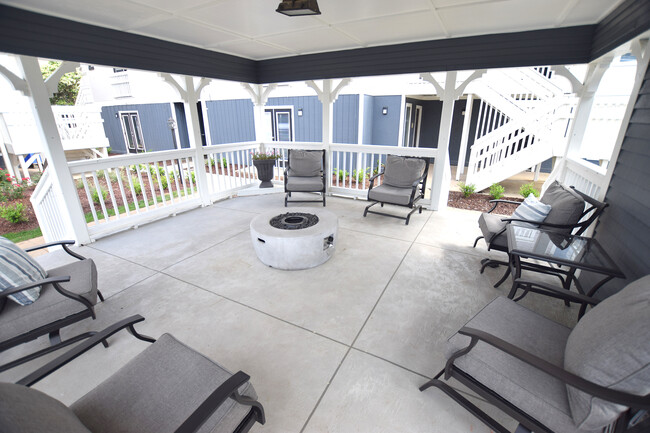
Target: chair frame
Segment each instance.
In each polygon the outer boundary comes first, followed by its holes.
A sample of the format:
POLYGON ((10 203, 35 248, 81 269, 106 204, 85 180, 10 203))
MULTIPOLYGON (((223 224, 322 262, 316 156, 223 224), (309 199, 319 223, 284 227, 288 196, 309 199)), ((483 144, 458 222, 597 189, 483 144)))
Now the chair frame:
MULTIPOLYGON (((422 205, 416 206, 416 203, 425 196, 426 180, 428 175, 429 165, 428 158, 404 156, 404 158, 419 159, 425 162, 425 167, 423 175, 411 185, 412 191, 409 199, 409 203, 405 205, 368 199, 372 203, 366 206, 364 212, 363 216, 366 217, 368 213, 376 214, 405 220, 405 225, 408 225, 412 214, 417 210, 422 214, 422 205), (405 217, 389 213, 372 210, 369 209, 378 203, 379 203, 382 208, 386 204, 406 207, 412 209, 405 217)), ((384 175, 385 171, 385 167, 382 171, 370 177, 368 195, 373 188, 375 180, 384 175)))
MULTIPOLYGON (((584 379, 499 338, 489 333, 469 327, 463 327, 457 333, 471 338, 468 346, 456 352, 450 356, 444 368, 433 378, 418 388, 423 391, 432 386, 438 388, 496 432, 501 433, 508 433, 507 429, 440 379, 443 374, 445 382, 450 378, 454 378, 486 400, 516 420, 526 428, 537 433, 554 433, 549 428, 502 397, 453 364, 456 359, 470 352, 480 340, 518 359, 571 386, 598 398, 638 409, 650 410, 650 394, 640 396, 610 389, 584 379)), ((622 414, 616 422, 614 433, 640 433, 650 426, 650 418, 629 430, 625 430, 630 414, 629 410, 622 414)), ((587 297, 580 295, 574 295, 577 302, 587 297)))
MULTIPOLYGON (((180 426, 175 433, 188 433, 197 431, 210 417, 224 401, 231 397, 239 403, 252 408, 236 429, 234 433, 243 433, 248 432, 255 422, 265 424, 265 416, 263 407, 260 403, 239 394, 238 389, 251 378, 246 373, 239 371, 223 383, 214 391, 205 400, 180 426)), ((116 333, 126 328, 135 337, 143 341, 154 343, 155 339, 139 333, 135 330, 134 325, 145 320, 141 315, 134 315, 118 322, 97 333, 92 337, 23 378, 15 383, 29 387, 51 374, 116 333)))
MULTIPOLYGON (((5 371, 14 367, 82 340, 92 337, 96 332, 91 331, 80 334, 65 340, 61 340, 60 330, 64 327, 88 318, 96 319, 93 305, 83 296, 73 293, 61 287, 60 283, 71 281, 69 276, 48 278, 0 292, 0 299, 5 299, 10 295, 31 288, 50 283, 59 294, 83 305, 85 310, 28 331, 10 339, 0 342, 0 352, 33 340, 48 333, 51 346, 0 366, 0 372, 5 371)), ((23 250, 29 252, 54 246, 60 246, 71 256, 79 260, 86 260, 86 258, 70 250, 67 245, 74 245, 75 241, 66 240, 62 241, 52 242, 23 250)), ((96 294, 101 302, 105 301, 103 296, 98 289, 96 294)), ((103 346, 108 347, 108 343, 103 341, 103 346)))
POLYGON ((313 150, 309 149, 299 149, 301 150, 313 152, 318 151, 322 152, 322 168, 320 172, 322 179, 323 189, 316 191, 290 191, 287 189, 288 171, 291 169, 290 165, 291 157, 290 159, 291 149, 288 149, 287 158, 287 163, 286 167, 284 171, 284 189, 285 195, 284 206, 288 208, 288 203, 307 202, 322 202, 324 207, 326 206, 326 192, 327 184, 325 180, 326 154, 326 149, 317 149, 313 150), (292 192, 302 192, 306 193, 317 192, 321 192, 322 198, 318 200, 289 200, 292 196, 292 192))
MULTIPOLYGON (((537 225, 539 228, 578 229, 573 235, 579 236, 587 230, 591 224, 595 222, 609 205, 608 204, 597 200, 577 190, 573 185, 569 187, 582 198, 588 205, 581 215, 578 223, 563 225, 512 218, 504 218, 501 220, 507 223, 514 222, 524 222, 537 225), (588 216, 584 221, 581 220, 588 216)), ((507 261, 486 258, 481 261, 481 267, 480 274, 484 273, 485 268, 489 266, 495 268, 501 265, 506 266, 506 271, 499 281, 493 287, 498 288, 507 279, 511 272, 510 265, 510 256, 507 261)), ((492 244, 498 236, 505 236, 506 228, 504 227, 501 231, 493 235, 491 239, 485 239, 488 249, 488 251, 492 249, 508 253, 508 248, 492 244)), ((495 205, 486 213, 492 213, 497 207, 501 203, 520 205, 522 202, 515 201, 498 199, 489 201, 495 205)), ((475 239, 473 246, 475 248, 479 240, 485 237, 481 235, 475 239)), ((528 268, 528 265, 522 264, 522 269, 526 269, 540 271, 536 268, 528 268)), ((559 277, 564 284, 564 280, 558 275, 552 274, 559 277)))

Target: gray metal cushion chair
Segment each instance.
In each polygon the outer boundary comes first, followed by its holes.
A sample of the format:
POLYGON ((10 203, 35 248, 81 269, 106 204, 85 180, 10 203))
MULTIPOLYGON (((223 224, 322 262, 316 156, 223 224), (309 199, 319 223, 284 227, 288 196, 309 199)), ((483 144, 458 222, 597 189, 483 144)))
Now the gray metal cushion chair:
POLYGON ((322 202, 324 207, 326 204, 326 184, 324 175, 325 159, 325 150, 304 150, 288 149, 288 165, 284 173, 285 207, 291 202, 322 202), (321 193, 321 199, 315 200, 289 200, 292 196, 292 192, 317 192, 321 193))
POLYGON ((246 374, 241 371, 233 375, 228 370, 181 343, 169 334, 162 335, 157 341, 136 332, 133 325, 145 319, 136 315, 112 325, 14 384, 0 382, 0 423, 3 433, 58 431, 69 433, 86 432, 100 433, 229 432, 247 432, 256 422, 265 423, 264 411, 246 374), (29 387, 125 327, 139 339, 154 343, 102 383, 68 407, 51 397, 29 387))
POLYGON ((405 220, 407 226, 411 216, 417 209, 421 214, 423 206, 416 206, 417 202, 424 197, 429 164, 425 158, 388 155, 383 171, 371 177, 368 193, 368 200, 373 202, 364 209, 364 218, 369 213, 384 215, 405 220), (368 209, 379 203, 382 207, 386 204, 404 206, 412 209, 405 217, 368 209), (383 176, 381 185, 375 187, 374 183, 381 176, 383 176))
MULTIPOLYGON (((83 333, 61 341, 60 329, 87 318, 95 319, 94 307, 98 300, 105 300, 97 287, 97 271, 94 262, 70 250, 67 245, 73 245, 75 241, 59 241, 23 250, 27 252, 54 246, 60 246, 70 255, 79 260, 72 263, 44 271, 45 279, 34 279, 29 283, 5 289, 0 292, 0 301, 6 301, 0 308, 0 352, 45 335, 49 335, 51 346, 44 349, 12 361, 0 366, 1 372, 94 335, 94 331, 83 333), (6 298, 40 286, 40 296, 29 305, 19 305, 6 298)), ((28 255, 24 254, 25 260, 40 268, 28 255)), ((4 249, 2 254, 8 254, 4 249)))
MULTIPOLYGON (((630 421, 640 410, 650 410, 650 340, 647 333, 650 325, 650 275, 630 284, 620 292, 599 303, 593 299, 587 301, 597 305, 584 316, 572 330, 542 316, 504 297, 497 298, 485 307, 447 341, 446 368, 421 387, 422 391, 432 386, 437 387, 497 432, 507 432, 505 428, 447 384, 451 376, 468 387, 490 403, 504 411, 528 429, 537 433, 573 433, 602 432, 605 427, 616 422, 617 428, 614 432, 650 432, 650 419, 632 428, 630 421)), ((585 301, 585 296, 575 294, 576 301, 585 301)))
MULTIPOLYGON (((506 232, 506 225, 513 222, 524 223, 531 223, 545 230, 553 231, 563 235, 580 235, 597 219, 608 205, 593 198, 579 191, 573 187, 567 188, 555 180, 540 199, 541 202, 551 206, 550 211, 543 221, 532 221, 504 216, 493 213, 500 203, 521 204, 520 202, 505 200, 490 200, 495 205, 486 213, 482 213, 478 222, 482 235, 476 238, 473 247, 475 247, 480 239, 484 239, 489 250, 508 252, 508 244, 506 232)), ((510 274, 509 262, 486 258, 482 260, 481 274, 487 266, 494 267, 504 265, 507 269, 503 276, 494 286, 498 287, 510 274)))

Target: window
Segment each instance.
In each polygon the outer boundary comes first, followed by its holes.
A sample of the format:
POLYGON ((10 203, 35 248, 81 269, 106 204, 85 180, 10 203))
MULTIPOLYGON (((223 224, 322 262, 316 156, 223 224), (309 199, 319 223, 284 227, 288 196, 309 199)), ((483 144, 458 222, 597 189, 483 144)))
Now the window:
POLYGON ((293 141, 293 108, 289 107, 285 107, 281 108, 273 108, 265 110, 265 120, 270 132, 268 135, 273 141, 293 141))
POLYGON ((128 153, 140 153, 146 151, 143 137, 138 112, 120 112, 119 117, 125 140, 126 148, 128 153))

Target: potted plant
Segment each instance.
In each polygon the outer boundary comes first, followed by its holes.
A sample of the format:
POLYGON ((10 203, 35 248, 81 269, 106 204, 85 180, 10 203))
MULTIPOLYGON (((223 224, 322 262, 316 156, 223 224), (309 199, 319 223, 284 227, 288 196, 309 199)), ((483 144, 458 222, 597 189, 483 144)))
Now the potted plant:
POLYGON ((257 170, 258 174, 258 178, 261 182, 259 188, 272 188, 273 186, 271 180, 274 176, 274 167, 277 160, 281 155, 274 152, 252 152, 253 163, 257 170))

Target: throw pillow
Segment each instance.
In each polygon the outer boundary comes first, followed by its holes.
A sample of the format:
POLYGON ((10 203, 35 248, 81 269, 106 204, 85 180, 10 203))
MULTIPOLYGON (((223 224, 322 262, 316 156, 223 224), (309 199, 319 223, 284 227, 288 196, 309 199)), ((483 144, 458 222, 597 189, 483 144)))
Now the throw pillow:
MULTIPOLYGON (((547 223, 563 225, 574 225, 578 223, 585 209, 585 201, 575 192, 571 188, 567 188, 555 180, 549 187, 541 198, 541 202, 552 206, 552 209, 545 220, 547 223)), ((572 229, 547 228, 549 231, 553 231, 567 236, 571 234, 572 229)))
MULTIPOLYGON (((12 242, 5 238, 0 236, 0 292, 9 289, 26 284, 34 282, 47 278, 47 274, 45 270, 25 252, 12 242)), ((35 287, 8 296, 8 298, 20 305, 29 305, 39 298, 41 287, 35 287)))
MULTIPOLYGON (((527 220, 534 222, 543 222, 551 210, 551 206, 541 202, 531 193, 517 208, 511 218, 527 220)), ((539 226, 535 224, 513 221, 511 224, 524 227, 535 228, 539 226)))

